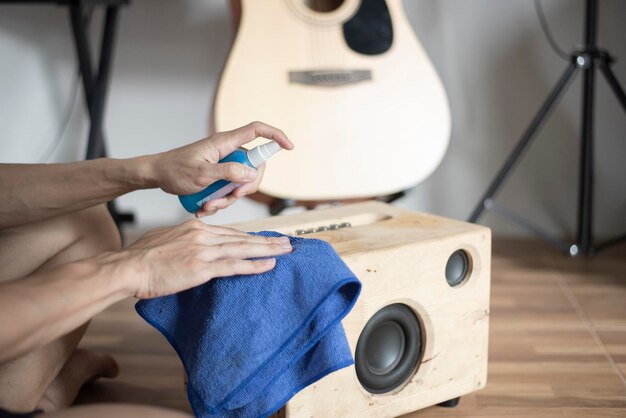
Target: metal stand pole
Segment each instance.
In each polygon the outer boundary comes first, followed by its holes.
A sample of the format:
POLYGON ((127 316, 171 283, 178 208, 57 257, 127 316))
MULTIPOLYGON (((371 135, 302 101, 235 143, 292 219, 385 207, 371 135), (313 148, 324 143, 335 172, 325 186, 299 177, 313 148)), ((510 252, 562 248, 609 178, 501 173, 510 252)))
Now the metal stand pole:
POLYGON ((581 142, 581 152, 579 192, 578 223, 577 244, 579 253, 588 254, 592 251, 593 182, 593 111, 595 92, 595 61, 594 57, 597 49, 596 41, 597 27, 597 0, 587 0, 585 16, 585 54, 581 55, 585 65, 584 74, 582 104, 581 131, 582 135, 581 142))
POLYGON ((598 0, 586 0, 585 9, 585 44, 582 50, 570 54, 570 64, 518 143, 501 168, 469 218, 469 222, 476 222, 485 210, 491 210, 496 214, 529 231, 572 256, 583 255, 592 255, 610 246, 626 240, 626 235, 611 239, 597 246, 593 245, 593 191, 594 173, 593 144, 595 81, 595 66, 599 67, 626 112, 626 95, 609 66, 614 62, 609 53, 597 47, 598 0), (550 112, 577 73, 578 68, 584 70, 581 128, 581 152, 576 242, 568 243, 550 236, 540 229, 516 214, 496 204, 493 198, 514 166, 537 133, 541 125, 549 116, 550 112))

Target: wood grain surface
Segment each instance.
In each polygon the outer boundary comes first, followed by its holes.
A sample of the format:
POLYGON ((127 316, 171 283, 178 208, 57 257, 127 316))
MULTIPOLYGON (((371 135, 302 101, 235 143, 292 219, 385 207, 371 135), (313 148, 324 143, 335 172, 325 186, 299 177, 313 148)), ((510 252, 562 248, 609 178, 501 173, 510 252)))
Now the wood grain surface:
MULTIPOLYGON (((433 407, 409 414, 403 418, 458 417, 559 417, 626 417, 626 246, 616 247, 592 259, 568 259, 542 243, 531 240, 508 240, 494 238, 493 245, 489 363, 487 388, 462 398, 458 407, 453 409, 433 407)), ((116 380, 95 382, 81 392, 79 402, 123 402, 142 403, 190 411, 184 390, 182 369, 175 353, 160 334, 140 319, 133 309, 134 300, 127 300, 111 307, 93 320, 81 346, 101 352, 112 353, 120 363, 121 373, 116 380)))

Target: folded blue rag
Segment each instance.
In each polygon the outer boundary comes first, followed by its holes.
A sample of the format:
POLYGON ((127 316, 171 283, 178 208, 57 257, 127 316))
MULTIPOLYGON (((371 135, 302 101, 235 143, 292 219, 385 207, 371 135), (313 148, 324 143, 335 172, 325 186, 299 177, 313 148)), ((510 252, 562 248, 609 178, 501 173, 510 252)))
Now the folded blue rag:
MULTIPOLYGON (((290 254, 277 257, 276 268, 260 275, 219 278, 197 287, 174 295, 139 301, 136 305, 137 313, 164 335, 177 352, 188 375, 188 397, 196 417, 265 417, 271 415, 300 390, 334 371, 353 364, 352 354, 340 321, 351 309, 359 295, 361 284, 329 244, 321 240, 290 237, 293 250, 290 254)), ((274 232, 262 232, 258 235, 279 237, 284 235, 274 232)))

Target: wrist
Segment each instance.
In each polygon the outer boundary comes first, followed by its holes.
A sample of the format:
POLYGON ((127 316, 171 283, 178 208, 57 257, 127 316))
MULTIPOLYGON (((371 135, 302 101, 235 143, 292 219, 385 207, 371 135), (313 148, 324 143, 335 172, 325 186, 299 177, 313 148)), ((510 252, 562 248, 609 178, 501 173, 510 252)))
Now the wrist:
POLYGON ((159 154, 155 154, 153 155, 149 155, 132 158, 128 160, 128 167, 131 172, 130 177, 132 182, 136 189, 151 189, 159 186, 157 170, 159 154))
POLYGON ((115 293, 119 293, 124 297, 134 296, 140 287, 144 277, 148 274, 147 270, 130 255, 129 250, 124 250, 120 251, 112 251, 103 253, 91 259, 95 266, 104 276, 108 277, 115 293))

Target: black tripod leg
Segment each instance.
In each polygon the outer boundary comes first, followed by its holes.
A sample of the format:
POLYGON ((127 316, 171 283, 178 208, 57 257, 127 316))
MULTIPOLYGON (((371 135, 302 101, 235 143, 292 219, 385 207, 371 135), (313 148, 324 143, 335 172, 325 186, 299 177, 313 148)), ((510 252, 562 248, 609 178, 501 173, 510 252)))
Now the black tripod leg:
POLYGON ((603 61, 599 67, 603 73, 609 85, 623 107, 624 111, 626 111, 626 94, 620 84, 609 65, 606 61, 603 61))
MULTIPOLYGON (((599 67, 606 79, 609 85, 625 111, 626 111, 626 95, 618 80, 610 67, 611 61, 610 57, 605 57, 600 61, 600 65, 599 67)), ((616 244, 626 241, 626 234, 610 239, 603 243, 598 245, 594 248, 594 252, 598 252, 616 244)))
POLYGON ((482 197, 469 218, 469 222, 476 222, 486 208, 503 181, 504 181, 509 172, 520 157, 525 149, 531 142, 541 125, 548 116, 560 97, 562 93, 575 76, 579 67, 573 61, 567 68, 531 123, 510 155, 482 197))

